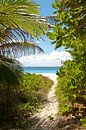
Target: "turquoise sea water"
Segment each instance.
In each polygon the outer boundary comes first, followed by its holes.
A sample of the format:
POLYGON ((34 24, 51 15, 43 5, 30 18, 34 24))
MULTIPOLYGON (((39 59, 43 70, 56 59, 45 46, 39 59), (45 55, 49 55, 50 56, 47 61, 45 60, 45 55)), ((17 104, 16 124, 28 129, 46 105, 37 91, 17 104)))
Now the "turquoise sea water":
POLYGON ((24 67, 24 71, 30 73, 56 73, 59 69, 59 67, 24 67))

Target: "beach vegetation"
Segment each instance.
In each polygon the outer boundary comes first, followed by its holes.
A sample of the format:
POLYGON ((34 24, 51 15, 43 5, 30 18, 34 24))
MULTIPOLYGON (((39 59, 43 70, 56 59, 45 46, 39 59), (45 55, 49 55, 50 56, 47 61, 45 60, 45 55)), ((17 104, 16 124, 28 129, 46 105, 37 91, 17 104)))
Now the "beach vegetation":
MULTIPOLYGON (((7 129, 14 128, 24 128, 27 124, 28 118, 35 112, 36 112, 39 107, 42 106, 43 103, 47 101, 46 94, 47 96, 48 91, 52 85, 53 83, 50 79, 41 75, 31 74, 26 73, 25 75, 23 72, 22 83, 19 87, 16 88, 11 86, 11 88, 7 86, 8 87, 4 86, 3 87, 1 92, 0 90, 0 120, 2 123, 1 122, 0 127, 4 129, 6 127, 7 129)), ((0 89, 1 90, 1 87, 0 89)))
MULTIPOLYGON (((13 121, 16 113, 17 108, 18 104, 21 109, 22 110, 27 109, 27 106, 32 112, 33 106, 37 106, 36 103, 39 104, 38 102, 32 104, 34 105, 31 106, 27 104, 24 104, 27 100, 28 95, 32 93, 28 92, 27 93, 29 94, 26 94, 26 88, 24 88, 24 84, 26 79, 24 81, 23 78, 25 77, 23 73, 22 65, 16 60, 13 58, 17 58, 23 55, 28 55, 36 53, 35 49, 38 49, 38 52, 43 52, 43 51, 37 44, 33 42, 35 39, 40 38, 45 34, 48 29, 48 25, 47 21, 39 16, 39 6, 34 2, 27 0, 0 0, 0 120, 1 122, 8 121, 8 126, 9 124, 9 122, 13 121), (22 96, 27 96, 23 98, 25 98, 25 102, 21 104, 20 96, 22 92, 24 94, 24 90, 25 91, 25 95, 22 96), (28 53, 25 52, 27 51, 28 53), (20 106, 19 104, 20 102, 20 106)), ((34 87, 31 92, 34 93, 35 93, 36 90, 35 87, 34 87)), ((33 102, 37 100, 38 101, 38 97, 31 98, 34 99, 33 102)), ((35 82, 36 80, 34 78, 34 85, 36 84, 37 87, 37 82, 35 82)), ((26 86, 30 87, 29 80, 28 82, 29 86, 28 85, 26 86)), ((43 84, 41 81, 39 82, 42 84, 43 84)), ((32 81, 31 79, 31 83, 33 83, 32 81)), ((4 126, 2 122, 2 124, 0 123, 2 125, 4 126)), ((33 93, 32 97, 34 95, 33 93)), ((20 111, 20 109, 17 110, 20 111)))
POLYGON ((53 8, 55 8, 55 12, 54 13, 56 16, 57 23, 54 28, 53 31, 48 33, 48 37, 52 40, 52 43, 56 45, 56 49, 62 46, 64 46, 65 50, 69 52, 72 56, 72 61, 68 61, 64 62, 64 64, 61 68, 59 72, 57 72, 58 77, 59 76, 58 80, 58 84, 56 92, 58 97, 60 101, 60 109, 62 113, 70 111, 70 113, 71 113, 80 118, 82 118, 82 116, 85 116, 86 106, 86 64, 86 38, 85 40, 86 34, 86 4, 85 0, 74 0, 76 1, 70 0, 60 0, 62 1, 55 0, 55 3, 52 4, 53 8), (53 35, 53 39, 52 37, 53 35))

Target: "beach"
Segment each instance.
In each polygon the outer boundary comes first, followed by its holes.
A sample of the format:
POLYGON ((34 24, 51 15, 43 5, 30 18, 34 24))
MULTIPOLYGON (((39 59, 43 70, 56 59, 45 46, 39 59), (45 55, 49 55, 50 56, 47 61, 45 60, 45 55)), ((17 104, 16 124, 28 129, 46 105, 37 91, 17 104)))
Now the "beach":
MULTIPOLYGON (((46 77, 48 77, 55 83, 57 83, 57 75, 54 73, 40 73, 40 74, 46 77)), ((39 73, 38 73, 38 74, 39 74, 39 73)))

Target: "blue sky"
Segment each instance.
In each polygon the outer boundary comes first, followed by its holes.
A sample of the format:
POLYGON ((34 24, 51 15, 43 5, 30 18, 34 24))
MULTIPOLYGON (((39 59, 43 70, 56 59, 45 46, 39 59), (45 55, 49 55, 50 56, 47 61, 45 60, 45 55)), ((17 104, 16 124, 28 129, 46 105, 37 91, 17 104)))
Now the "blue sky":
MULTIPOLYGON (((53 6, 51 6, 54 1, 55 0, 34 0, 36 3, 40 5, 40 15, 43 16, 49 16, 53 14, 54 10, 55 9, 51 7, 53 6)), ((51 40, 46 37, 45 36, 44 41, 42 40, 38 41, 39 47, 40 45, 41 49, 42 47, 45 53, 49 53, 55 49, 55 45, 53 45, 51 44, 51 40)), ((57 50, 61 51, 59 50, 63 50, 63 47, 62 47, 58 49, 57 50)))
MULTIPOLYGON (((49 66, 60 66, 62 65, 62 61, 63 62, 66 60, 72 59, 71 55, 67 52, 64 51, 63 47, 60 48, 55 51, 55 45, 51 44, 51 40, 49 40, 45 35, 45 41, 42 40, 38 41, 37 41, 39 45, 44 51, 45 53, 39 55, 39 54, 32 55, 23 57, 22 56, 19 60, 21 64, 22 62, 23 66, 28 66, 26 67, 30 66, 34 67, 39 66, 46 66, 44 67, 49 66)), ((48 16, 52 15, 54 10, 51 6, 51 4, 55 1, 53 0, 34 0, 36 3, 40 5, 40 10, 41 14, 39 15, 44 16, 48 16)))
POLYGON ((40 5, 40 11, 42 16, 47 16, 52 15, 52 14, 54 10, 51 5, 53 5, 51 4, 55 1, 53 0, 34 0, 36 3, 40 5))

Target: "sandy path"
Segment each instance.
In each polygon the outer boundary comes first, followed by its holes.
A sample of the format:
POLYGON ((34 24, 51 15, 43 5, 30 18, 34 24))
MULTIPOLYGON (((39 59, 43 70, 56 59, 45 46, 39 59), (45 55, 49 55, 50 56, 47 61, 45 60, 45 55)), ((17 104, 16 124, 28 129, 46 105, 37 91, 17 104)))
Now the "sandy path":
POLYGON ((57 85, 57 78, 56 74, 48 73, 45 74, 45 73, 41 75, 48 77, 52 80, 53 80, 53 84, 49 91, 47 95, 47 101, 43 106, 43 107, 39 109, 37 113, 33 115, 29 123, 30 123, 29 127, 28 127, 29 129, 27 130, 54 130, 51 128, 54 128, 56 124, 55 125, 55 120, 58 120, 56 119, 57 115, 59 106, 55 93, 55 89, 57 85))
POLYGON ((35 116, 37 116, 37 117, 42 119, 43 118, 51 117, 55 118, 56 113, 57 115, 58 109, 58 104, 55 94, 55 89, 57 85, 57 78, 56 74, 47 73, 45 74, 41 74, 44 76, 48 77, 52 80, 53 80, 54 83, 51 88, 47 95, 47 102, 48 103, 44 104, 43 109, 40 109, 38 113, 37 112, 35 116))

